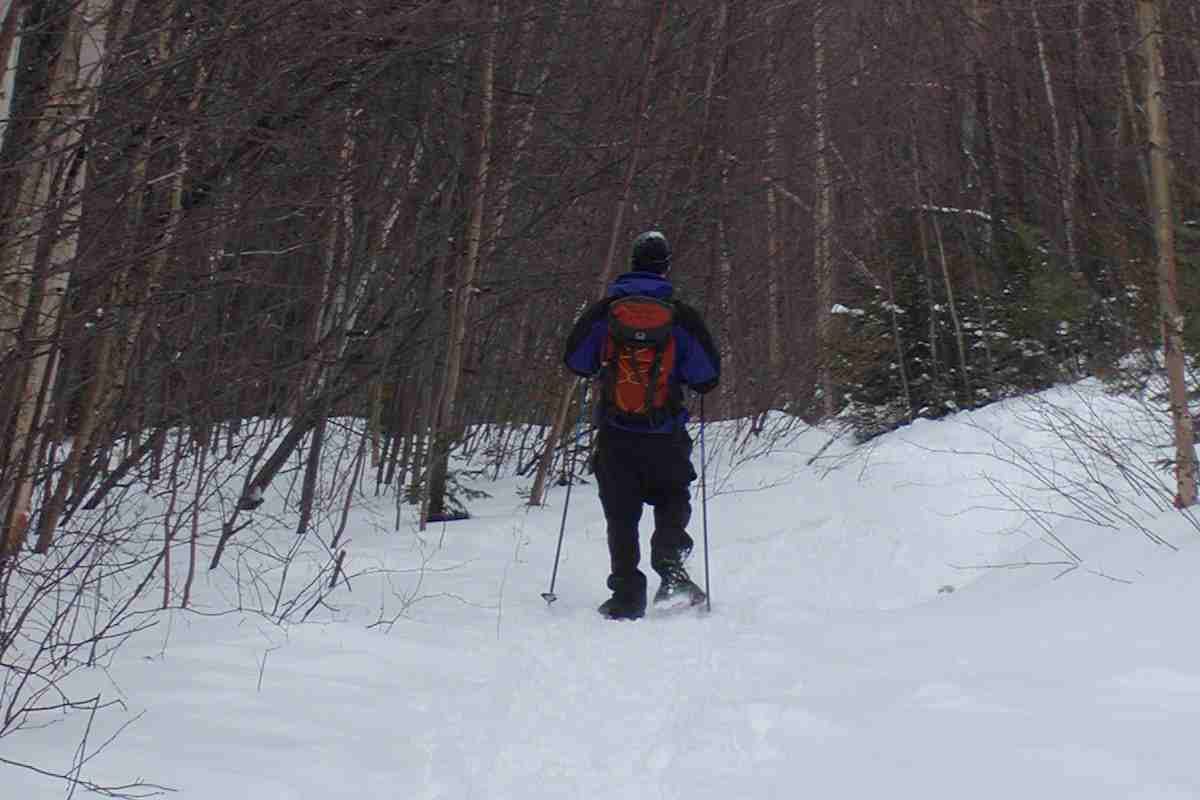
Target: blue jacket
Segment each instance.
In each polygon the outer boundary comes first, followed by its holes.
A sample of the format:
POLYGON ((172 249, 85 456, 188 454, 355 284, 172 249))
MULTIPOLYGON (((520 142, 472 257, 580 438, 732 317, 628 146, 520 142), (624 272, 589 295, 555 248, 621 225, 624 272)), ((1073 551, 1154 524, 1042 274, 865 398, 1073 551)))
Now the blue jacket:
MULTIPOLYGON (((719 352, 699 313, 689 306, 672 298, 674 286, 659 273, 635 271, 620 275, 610 287, 607 297, 589 307, 576 322, 567 340, 564 357, 565 366, 575 374, 587 378, 596 377, 600 371, 603 348, 608 335, 607 309, 612 300, 628 296, 647 296, 674 303, 675 321, 673 332, 676 344, 676 357, 670 380, 675 385, 686 385, 703 395, 717 386, 720 374, 719 352)), ((648 423, 640 426, 607 418, 600 421, 611 426, 644 433, 669 433, 683 428, 690 417, 685 407, 658 426, 648 423)))

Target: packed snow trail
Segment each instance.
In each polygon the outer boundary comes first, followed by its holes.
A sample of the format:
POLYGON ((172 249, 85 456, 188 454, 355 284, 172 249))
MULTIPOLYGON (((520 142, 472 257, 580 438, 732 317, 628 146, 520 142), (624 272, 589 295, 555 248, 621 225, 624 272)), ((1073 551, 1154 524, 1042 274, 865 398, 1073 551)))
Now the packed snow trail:
MULTIPOLYGON (((969 569, 965 566, 1059 559, 1027 518, 1001 503, 995 486, 1020 486, 1021 475, 986 453, 997 438, 1043 448, 1039 435, 1024 430, 1011 403, 942 423, 919 423, 851 454, 846 447, 811 467, 806 462, 827 440, 816 431, 724 478, 709 505, 713 611, 612 622, 597 616, 607 570, 603 522, 593 484, 575 486, 553 606, 542 599, 552 564, 564 490, 552 491, 546 509, 524 509, 515 479, 486 485, 493 498, 474 505, 475 518, 418 534, 373 523, 369 503, 357 511, 350 550, 357 566, 410 571, 356 579, 321 622, 283 628, 253 617, 172 614, 169 623, 130 642, 95 684, 108 693, 119 687, 132 715, 146 713, 87 768, 93 780, 123 781, 135 776, 177 788, 179 798, 416 798, 425 800, 611 798, 634 800, 826 797, 1177 799, 1200 797, 1190 738, 1200 713, 1200 647, 1190 633, 1200 561, 1195 532, 1178 514, 1166 513, 1152 523, 1181 549, 1176 553, 1127 530, 1090 530, 1064 519, 1056 532, 1089 557, 1086 568, 969 569)), ((0 768, 15 797, 58 798, 64 792, 41 778, 0 768)), ((53 753, 67 767, 61 728, 23 737, 19 756, 53 753)), ((691 573, 704 585, 698 535, 691 573)))

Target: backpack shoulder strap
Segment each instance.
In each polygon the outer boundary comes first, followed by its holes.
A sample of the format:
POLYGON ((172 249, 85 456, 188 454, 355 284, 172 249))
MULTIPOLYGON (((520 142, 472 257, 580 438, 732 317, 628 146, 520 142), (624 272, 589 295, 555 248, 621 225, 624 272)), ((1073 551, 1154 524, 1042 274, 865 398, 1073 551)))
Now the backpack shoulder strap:
POLYGON ((703 320, 699 312, 691 306, 680 301, 675 301, 677 322, 683 329, 697 341, 715 367, 720 371, 720 352, 712 335, 703 320))

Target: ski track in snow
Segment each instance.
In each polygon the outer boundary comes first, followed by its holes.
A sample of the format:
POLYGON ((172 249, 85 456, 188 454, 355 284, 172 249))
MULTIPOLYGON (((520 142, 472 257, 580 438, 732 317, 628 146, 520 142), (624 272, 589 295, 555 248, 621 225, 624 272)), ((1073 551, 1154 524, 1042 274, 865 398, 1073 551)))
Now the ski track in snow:
MULTIPOLYGON (((1018 513, 1002 510, 984 473, 1003 471, 984 457, 960 455, 989 446, 980 429, 951 423, 920 423, 887 438, 823 478, 798 466, 825 441, 816 435, 737 473, 742 486, 768 485, 780 473, 799 476, 781 486, 714 497, 709 504, 713 610, 612 623, 596 615, 608 564, 594 484, 575 487, 553 606, 539 598, 549 577, 564 492, 556 487, 545 509, 524 510, 512 481, 487 486, 494 499, 478 503, 476 518, 425 534, 441 544, 420 583, 422 594, 391 627, 367 628, 413 586, 358 580, 320 622, 282 628, 252 616, 207 618, 184 613, 128 643, 108 670, 84 677, 109 694, 118 691, 130 709, 105 730, 142 711, 146 714, 88 767, 93 780, 123 781, 135 776, 174 787, 184 800, 378 798, 429 800, 620 798, 628 800, 728 800, 732 798, 1063 798, 1169 800, 1200 797, 1190 734, 1200 720, 1200 653, 1186 621, 1200 594, 1190 583, 1200 561, 1172 521, 1162 525, 1186 546, 1168 559, 1132 534, 1101 536, 1093 549, 1132 572, 1141 567, 1161 579, 1128 585, 1080 571, 1058 580, 1048 570, 963 570, 961 566, 1045 553, 1018 513)), ((358 565, 412 566, 414 531, 383 532, 358 518, 349 552, 358 565)), ((68 767, 71 724, 15 737, 15 754, 68 767)), ((63 788, 24 772, 0 769, 5 798, 59 798, 63 788)), ((1014 441, 1027 436, 1001 407, 972 417, 1014 441)), ((701 510, 696 499, 694 577, 703 580, 701 510)))

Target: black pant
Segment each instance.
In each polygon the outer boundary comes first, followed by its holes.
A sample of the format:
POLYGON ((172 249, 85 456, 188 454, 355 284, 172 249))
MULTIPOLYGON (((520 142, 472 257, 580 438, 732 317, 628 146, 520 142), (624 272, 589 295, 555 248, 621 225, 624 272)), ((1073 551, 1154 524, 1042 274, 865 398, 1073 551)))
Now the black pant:
POLYGON ((661 574, 665 568, 682 563, 693 547, 693 540, 685 531, 691 515, 689 484, 698 477, 691 462, 692 440, 684 429, 671 434, 641 434, 605 427, 599 434, 594 464, 601 502, 605 514, 612 573, 617 580, 641 578, 638 569, 640 558, 638 525, 645 503, 654 506, 655 527, 651 540, 651 567, 661 574))

